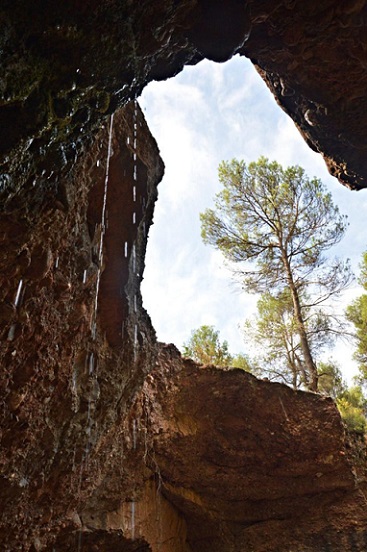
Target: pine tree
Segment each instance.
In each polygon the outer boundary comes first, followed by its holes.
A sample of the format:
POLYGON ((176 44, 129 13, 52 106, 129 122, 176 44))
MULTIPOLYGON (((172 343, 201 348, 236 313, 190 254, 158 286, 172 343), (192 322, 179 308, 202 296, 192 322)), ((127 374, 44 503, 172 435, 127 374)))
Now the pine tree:
POLYGON ((307 313, 319 309, 321 304, 344 289, 351 280, 349 261, 327 260, 323 253, 340 241, 346 229, 346 218, 340 214, 321 181, 317 178, 309 179, 300 166, 293 166, 283 169, 277 162, 270 162, 262 157, 258 161, 247 164, 243 161, 222 162, 219 168, 219 178, 224 189, 216 195, 215 209, 207 209, 201 216, 203 241, 218 248, 232 265, 235 275, 240 277, 244 289, 251 292, 262 293, 271 291, 274 296, 287 290, 290 298, 295 332, 299 343, 300 360, 307 375, 308 388, 316 392, 318 384, 318 374, 307 329, 307 313))

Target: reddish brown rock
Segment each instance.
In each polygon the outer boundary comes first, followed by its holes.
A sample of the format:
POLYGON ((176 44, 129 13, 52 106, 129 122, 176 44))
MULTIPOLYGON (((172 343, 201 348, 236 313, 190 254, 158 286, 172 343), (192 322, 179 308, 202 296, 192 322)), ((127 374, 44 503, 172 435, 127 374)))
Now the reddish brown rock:
POLYGON ((113 547, 120 534, 121 550, 130 550, 124 539, 135 541, 137 549, 145 543, 154 552, 225 551, 229 552, 301 550, 307 552, 364 551, 367 542, 365 480, 361 472, 356 471, 356 450, 360 449, 359 469, 365 462, 365 450, 355 445, 351 450, 335 405, 331 399, 304 392, 295 392, 286 386, 259 380, 240 370, 223 371, 212 367, 202 367, 181 358, 174 346, 161 346, 156 366, 146 380, 142 390, 121 428, 120 445, 115 440, 114 451, 120 446, 121 467, 117 473, 113 461, 105 476, 79 510, 80 527, 76 530, 69 526, 59 533, 56 549, 71 550, 79 532, 81 550, 88 550, 103 537, 105 546, 113 547))
POLYGON ((1 32, 0 41, 0 337, 1 499, 0 548, 7 552, 117 550, 261 552, 363 552, 367 549, 366 529, 365 447, 349 445, 332 401, 257 380, 240 372, 221 372, 182 361, 173 346, 161 349, 158 362, 154 331, 142 307, 139 287, 143 272, 147 230, 151 222, 157 185, 163 170, 156 145, 134 103, 117 112, 152 79, 164 79, 205 57, 222 61, 237 52, 250 57, 283 109, 291 116, 310 146, 323 155, 331 173, 352 189, 366 188, 366 0, 351 0, 347 2, 286 0, 245 1, 167 0, 137 2, 110 0, 28 2, 3 0, 0 9, 1 32), (110 134, 111 115, 116 111, 110 134))
POLYGON ((213 367, 200 367, 189 361, 183 361, 172 346, 161 348, 158 367, 143 388, 151 406, 150 417, 154 458, 162 483, 162 492, 183 516, 187 524, 188 543, 194 551, 236 551, 249 550, 279 552, 286 550, 323 551, 364 550, 367 544, 365 483, 358 484, 350 461, 344 432, 337 409, 331 399, 309 393, 295 392, 283 385, 261 381, 240 370, 221 371, 213 367))
MULTIPOLYGON (((150 135, 140 109, 132 104, 115 114, 111 137, 111 152, 104 225, 102 221, 103 199, 105 186, 109 127, 102 128, 71 174, 63 180, 66 201, 60 209, 45 192, 37 210, 29 211, 25 199, 18 204, 9 218, 0 262, 2 267, 0 344, 1 382, 1 476, 2 516, 0 539, 2 550, 27 550, 42 549, 64 525, 71 526, 68 517, 93 490, 110 466, 105 457, 120 433, 119 426, 136 391, 140 388, 155 354, 154 332, 142 307, 139 288, 143 270, 147 231, 151 222, 157 184, 162 177, 163 168, 154 139, 150 135), (106 227, 102 243, 103 260, 99 262, 101 227, 106 227), (137 145, 132 149, 134 124, 138 125, 137 145), (134 153, 138 169, 136 180, 134 176, 134 153), (126 256, 124 246, 126 239, 129 245, 126 256), (17 263, 19 257, 30 261, 17 263), (100 282, 96 304, 98 278, 100 282), (136 185, 135 201, 132 192, 136 185), (22 233, 16 230, 22 224, 22 233)), ((110 461, 114 467, 120 461, 117 455, 110 461)))

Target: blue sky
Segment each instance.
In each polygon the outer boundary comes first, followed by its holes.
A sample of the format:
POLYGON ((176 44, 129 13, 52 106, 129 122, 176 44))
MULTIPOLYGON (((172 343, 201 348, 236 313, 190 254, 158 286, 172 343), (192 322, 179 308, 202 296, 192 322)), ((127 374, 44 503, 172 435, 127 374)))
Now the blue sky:
MULTIPOLYGON (((263 155, 284 165, 300 164, 309 176, 318 176, 327 185, 342 213, 348 215, 350 226, 342 242, 333 250, 333 254, 351 259, 353 267, 357 273, 362 253, 367 247, 367 239, 364 233, 367 191, 353 192, 345 188, 328 174, 322 157, 308 148, 291 120, 279 107, 248 59, 236 57, 222 65, 205 60, 194 67, 187 67, 176 77, 163 82, 153 82, 146 87, 139 101, 152 132, 156 139, 166 166, 165 176, 159 187, 159 196, 154 217, 154 224, 150 229, 142 293, 144 306, 150 315, 159 340, 180 346, 189 338, 191 330, 205 324, 214 325, 220 332, 220 338, 228 340, 231 353, 249 352, 243 340, 241 327, 245 319, 255 312, 257 297, 243 293, 224 266, 222 254, 201 243, 199 213, 212 205, 213 197, 220 189, 217 172, 220 161, 236 158, 252 161, 263 155)), ((353 346, 341 343, 332 354, 341 364, 345 376, 349 379, 357 369, 351 359, 353 346)), ((356 284, 346 292, 340 303, 340 309, 361 291, 356 284)))

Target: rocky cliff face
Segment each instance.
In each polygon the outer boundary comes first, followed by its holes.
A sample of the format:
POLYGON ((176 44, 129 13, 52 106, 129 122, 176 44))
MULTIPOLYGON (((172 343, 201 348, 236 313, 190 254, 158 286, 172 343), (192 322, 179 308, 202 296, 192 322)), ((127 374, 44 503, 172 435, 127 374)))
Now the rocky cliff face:
POLYGON ((366 550, 364 460, 352 455, 332 401, 264 382, 237 371, 221 372, 182 361, 174 348, 158 346, 147 314, 142 309, 139 287, 143 272, 146 241, 163 164, 135 99, 147 81, 175 75, 186 63, 196 63, 204 57, 222 62, 236 52, 251 58, 282 107, 294 120, 310 146, 323 154, 331 172, 352 189, 366 187, 365 131, 366 48, 365 43, 366 1, 352 0, 336 7, 334 2, 203 0, 122 2, 113 0, 10 2, 1 3, 0 160, 0 221, 1 509, 0 541, 2 551, 70 550, 235 551, 362 551, 366 550))
POLYGON ((10 216, 2 217, 1 278, 1 368, 2 423, 1 482, 3 512, 1 538, 7 550, 28 549, 32 542, 41 542, 46 533, 60 526, 111 465, 120 464, 121 450, 116 448, 121 430, 120 426, 135 393, 140 388, 154 358, 154 333, 147 316, 142 310, 139 288, 143 270, 147 231, 151 222, 157 184, 163 174, 163 165, 137 104, 132 103, 109 120, 96 135, 87 153, 83 154, 71 173, 60 175, 64 195, 57 198, 38 188, 38 206, 29 209, 29 196, 22 197, 10 216))
POLYGON ((120 441, 115 443, 120 459, 119 472, 112 464, 105 478, 96 483, 94 490, 79 506, 73 518, 78 520, 79 530, 69 525, 61 529, 54 547, 58 550, 73 550, 78 542, 81 550, 147 550, 167 552, 214 551, 240 552, 245 550, 275 552, 297 550, 305 552, 363 551, 367 545, 365 484, 354 468, 338 412, 331 399, 304 392, 295 392, 285 386, 261 381, 240 370, 223 371, 210 366, 202 367, 181 358, 174 346, 160 346, 156 363, 145 382, 121 428, 120 441))
POLYGON ((357 474, 351 463, 339 415, 331 399, 308 393, 294 392, 283 385, 261 381, 240 370, 221 371, 213 367, 199 367, 190 361, 183 361, 174 349, 170 346, 160 349, 158 369, 148 377, 143 390, 152 405, 150 417, 154 459, 159 469, 163 494, 183 515, 187 525, 187 539, 193 551, 272 551, 297 550, 306 552, 321 551, 364 550, 367 545, 365 483, 357 480, 357 474))

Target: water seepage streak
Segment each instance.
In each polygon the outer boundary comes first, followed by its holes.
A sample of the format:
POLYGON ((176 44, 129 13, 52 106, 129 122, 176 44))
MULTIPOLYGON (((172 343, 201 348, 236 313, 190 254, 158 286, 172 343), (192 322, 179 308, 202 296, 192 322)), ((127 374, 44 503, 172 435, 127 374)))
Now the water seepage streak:
MULTIPOLYGON (((87 440, 80 466, 78 493, 80 495, 83 478, 83 473, 89 461, 89 456, 93 440, 92 437, 92 431, 95 424, 94 416, 95 410, 95 404, 99 397, 99 387, 97 378, 98 364, 98 358, 94 351, 90 351, 86 358, 86 368, 89 378, 87 417, 87 422, 85 431, 87 440)), ((110 161, 112 154, 113 114, 110 119, 105 179, 104 184, 100 229, 100 237, 97 251, 98 257, 98 268, 93 310, 90 325, 92 341, 95 341, 97 330, 97 315, 101 274, 103 269, 103 248, 107 222, 107 200, 109 177, 110 161)), ((82 531, 79 531, 77 543, 77 550, 80 552, 82 545, 82 531)), ((72 391, 76 395, 76 381, 73 380, 72 391)), ((83 284, 85 284, 87 277, 87 271, 83 272, 83 284)))
POLYGON ((23 285, 23 281, 22 278, 19 282, 15 298, 14 302, 14 306, 17 308, 18 307, 20 303, 20 299, 23 285))
POLYGON ((131 505, 131 539, 134 540, 135 540, 135 515, 136 505, 134 500, 132 500, 131 505))
POLYGON ((110 120, 108 144, 105 181, 104 186, 104 191, 101 218, 101 228, 99 245, 98 250, 98 269, 93 314, 91 321, 92 338, 95 339, 96 327, 96 320, 97 314, 99 293, 100 281, 103 263, 103 245, 106 228, 106 212, 107 198, 109 175, 110 160, 112 151, 113 116, 112 113, 110 120))

